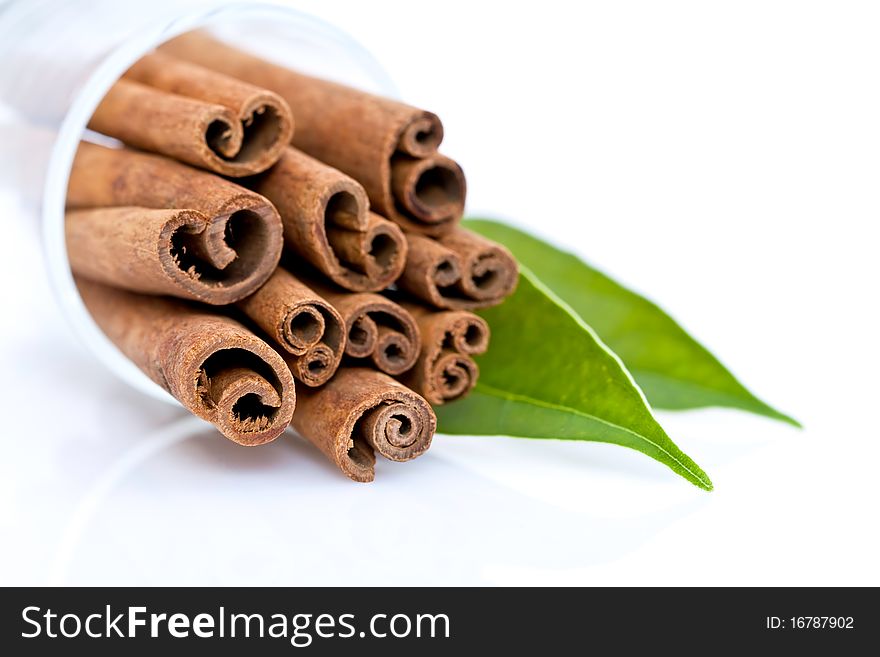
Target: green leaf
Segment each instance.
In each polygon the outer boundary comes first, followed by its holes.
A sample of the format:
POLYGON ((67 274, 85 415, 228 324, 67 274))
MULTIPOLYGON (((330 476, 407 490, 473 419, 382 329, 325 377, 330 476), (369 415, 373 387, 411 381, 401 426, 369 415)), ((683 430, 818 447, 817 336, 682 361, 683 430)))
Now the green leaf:
POLYGON ((586 264, 577 257, 510 226, 490 220, 474 219, 464 222, 468 228, 504 244, 522 264, 531 269, 537 277, 588 323, 600 337, 623 361, 644 392, 653 407, 678 410, 715 406, 736 408, 787 422, 800 427, 796 420, 774 409, 753 395, 706 349, 696 341, 669 316, 652 302, 625 288, 586 264))
POLYGON ((495 435, 608 442, 636 449, 656 459, 701 488, 711 490, 713 485, 707 475, 673 443, 654 418, 642 394, 621 362, 598 338, 590 327, 524 267, 515 293, 504 304, 480 312, 491 327, 491 349, 478 358, 481 374, 475 389, 465 399, 437 408, 441 431, 445 433, 495 435))

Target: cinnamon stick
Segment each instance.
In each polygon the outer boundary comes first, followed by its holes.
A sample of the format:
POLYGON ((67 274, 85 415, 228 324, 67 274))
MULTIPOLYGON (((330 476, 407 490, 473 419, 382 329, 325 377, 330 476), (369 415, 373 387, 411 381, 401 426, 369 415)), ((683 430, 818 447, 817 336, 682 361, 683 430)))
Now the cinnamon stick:
POLYGON ((296 401, 294 382, 286 365, 274 350, 234 320, 190 307, 179 301, 130 293, 79 278, 77 284, 82 298, 94 319, 112 342, 154 381, 170 393, 186 408, 196 415, 214 424, 224 436, 242 445, 259 445, 275 439, 283 432, 292 417, 296 401))
POLYGON ((399 378, 404 383, 422 396, 432 404, 438 405, 461 398, 473 389, 479 376, 479 368, 471 356, 485 352, 488 347, 490 332, 488 324, 480 317, 468 311, 458 310, 437 311, 416 303, 401 301, 400 305, 416 319, 422 338, 422 347, 415 366, 399 378))
POLYGON ((399 277, 405 265, 407 249, 405 237, 395 224, 369 211, 366 194, 358 183, 344 174, 289 146, 273 168, 253 181, 254 189, 275 204, 282 218, 286 245, 337 284, 351 291, 377 291, 386 287, 399 277))
POLYGON ((436 154, 444 133, 439 117, 432 113, 395 101, 325 80, 301 74, 258 58, 221 42, 202 32, 191 32, 164 44, 162 51, 273 90, 287 101, 296 117, 297 129, 292 141, 296 147, 355 178, 365 187, 374 210, 410 231, 439 235, 448 232, 462 217, 467 186, 462 170, 454 161, 436 154))
POLYGON ((515 259, 505 247, 464 228, 457 227, 452 232, 435 240, 416 234, 407 234, 409 249, 405 270, 397 283, 399 287, 420 299, 438 308, 451 309, 475 309, 497 305, 514 291, 518 278, 518 266, 515 259))
POLYGON ((420 351, 421 344, 418 326, 412 316, 401 306, 384 296, 372 293, 349 293, 309 277, 309 284, 340 313, 344 321, 346 337, 345 354, 360 364, 370 363, 379 370, 391 375, 398 375, 410 369, 415 363, 420 351))
POLYGON ((251 175, 264 171, 276 161, 293 134, 293 118, 287 103, 278 95, 242 81, 161 53, 143 56, 111 89, 90 118, 89 127, 138 148, 156 152, 225 175, 235 177, 251 175))
POLYGON ((388 208, 388 199, 376 206, 384 215, 394 219, 409 231, 437 236, 448 233, 462 217, 464 210, 466 183, 463 172, 455 161, 438 153, 432 153, 419 158, 412 157, 402 152, 396 152, 390 160, 391 188, 394 204, 393 210, 388 208))
POLYGON ((67 202, 69 207, 67 228, 68 252, 74 271, 95 280, 140 292, 169 294, 212 304, 228 304, 250 294, 270 276, 280 259, 283 240, 281 220, 271 203, 261 196, 221 178, 159 156, 103 147, 82 142, 71 170, 67 202))
POLYGON ((334 307, 288 271, 279 267, 262 287, 253 294, 238 302, 237 306, 287 352, 282 355, 296 378, 310 386, 321 386, 334 374, 340 363, 345 349, 345 333, 343 319, 334 307))
POLYGON ((406 461, 421 455, 429 448, 436 426, 436 418, 429 404, 417 394, 381 372, 372 369, 342 367, 325 387, 302 391, 292 425, 298 432, 315 445, 349 477, 355 481, 368 482, 374 480, 375 451, 394 461, 406 461))

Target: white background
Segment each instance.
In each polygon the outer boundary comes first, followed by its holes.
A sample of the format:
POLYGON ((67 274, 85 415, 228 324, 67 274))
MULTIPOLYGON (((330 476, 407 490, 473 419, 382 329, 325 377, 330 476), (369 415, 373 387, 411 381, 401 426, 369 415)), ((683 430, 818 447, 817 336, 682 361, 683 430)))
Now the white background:
POLYGON ((429 455, 409 464, 380 463, 373 485, 355 485, 340 475, 309 445, 292 435, 254 450, 240 449, 182 411, 143 396, 121 384, 72 338, 47 285, 37 238, 20 218, 15 198, 4 197, 0 397, 3 411, 0 473, 0 584, 791 584, 880 585, 877 476, 880 450, 878 423, 878 220, 880 216, 880 20, 872 3, 738 2, 489 3, 471 2, 295 2, 354 34, 384 64, 409 101, 439 113, 446 126, 445 152, 461 161, 469 178, 469 211, 506 219, 580 253, 586 260, 657 301, 720 357, 755 393, 804 422, 805 430, 727 410, 658 414, 669 435, 711 475, 717 490, 706 494, 641 454, 611 445, 438 436, 429 455))

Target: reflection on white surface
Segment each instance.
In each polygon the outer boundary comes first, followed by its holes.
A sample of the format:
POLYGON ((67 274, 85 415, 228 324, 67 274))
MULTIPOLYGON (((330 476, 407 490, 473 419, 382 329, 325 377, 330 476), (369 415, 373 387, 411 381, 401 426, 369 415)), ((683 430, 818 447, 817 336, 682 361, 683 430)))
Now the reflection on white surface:
POLYGON ((176 421, 167 427, 147 436, 106 469, 87 490, 77 504, 66 523, 58 547, 50 565, 48 583, 53 586, 65 585, 70 564, 75 552, 81 547, 85 533, 92 518, 101 511, 102 504, 142 463, 154 455, 188 438, 205 429, 205 422, 195 417, 187 417, 176 421))
POLYGON ((550 561, 557 568, 579 567, 609 560, 633 548, 686 511, 686 505, 632 519, 599 518, 550 501, 537 500, 430 454, 414 464, 380 463, 375 484, 361 487, 344 479, 314 448, 290 433, 268 446, 246 450, 225 440, 204 423, 187 417, 147 437, 105 469, 77 500, 66 522, 50 571, 51 584, 259 584, 270 585, 460 583, 486 582, 485 569, 541 567, 550 561))

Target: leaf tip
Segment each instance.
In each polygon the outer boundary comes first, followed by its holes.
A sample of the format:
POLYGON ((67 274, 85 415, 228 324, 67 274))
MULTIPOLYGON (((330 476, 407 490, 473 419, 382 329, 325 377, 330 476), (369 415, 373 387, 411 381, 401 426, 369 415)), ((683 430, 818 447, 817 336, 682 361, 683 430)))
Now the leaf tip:
MULTIPOLYGON (((771 419, 783 422, 798 429, 803 429, 803 426, 797 419, 778 410, 760 400, 757 400, 760 405, 760 408, 755 410, 760 414, 771 419)), ((752 409, 743 409, 747 411, 752 409)))
POLYGON ((687 475, 685 478, 697 487, 705 491, 710 492, 714 490, 714 485, 708 475, 694 463, 691 460, 692 467, 687 470, 687 475))
POLYGON ((778 412, 776 416, 777 419, 790 425, 798 429, 803 429, 804 425, 796 419, 788 415, 778 412))

